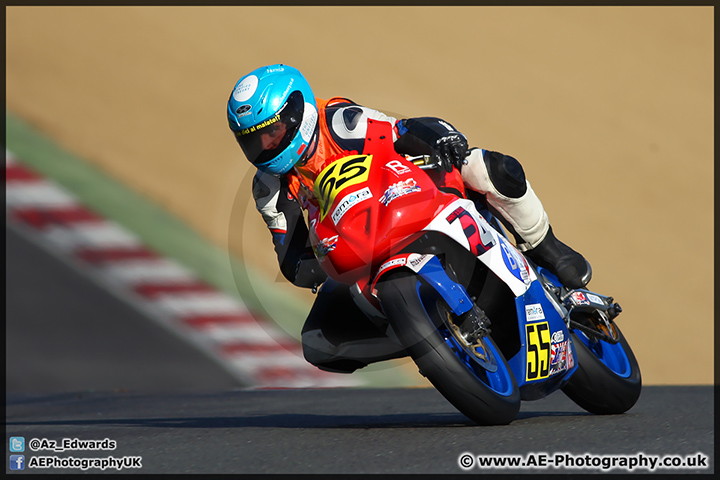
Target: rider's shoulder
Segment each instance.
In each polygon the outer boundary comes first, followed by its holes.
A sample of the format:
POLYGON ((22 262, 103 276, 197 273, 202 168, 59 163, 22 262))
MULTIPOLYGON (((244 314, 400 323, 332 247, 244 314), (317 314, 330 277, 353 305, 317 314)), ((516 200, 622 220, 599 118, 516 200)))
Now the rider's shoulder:
POLYGON ((355 105, 357 106, 358 104, 349 98, 336 96, 331 98, 327 100, 316 99, 318 103, 323 105, 327 108, 332 107, 336 108, 344 106, 350 106, 355 105))
POLYGON ((253 177, 252 184, 253 190, 258 189, 263 191, 268 190, 271 192, 275 192, 280 189, 288 185, 287 175, 277 176, 258 169, 253 177))

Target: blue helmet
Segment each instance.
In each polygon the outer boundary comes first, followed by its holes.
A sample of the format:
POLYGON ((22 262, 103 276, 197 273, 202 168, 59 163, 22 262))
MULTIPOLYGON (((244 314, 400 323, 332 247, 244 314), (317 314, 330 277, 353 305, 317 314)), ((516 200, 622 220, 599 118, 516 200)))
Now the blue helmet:
POLYGON ((301 73, 295 68, 281 64, 276 64, 259 68, 242 77, 235 85, 227 104, 227 113, 229 125, 248 160, 261 170, 274 175, 281 175, 286 173, 302 158, 318 129, 318 114, 316 101, 310 86, 301 73))

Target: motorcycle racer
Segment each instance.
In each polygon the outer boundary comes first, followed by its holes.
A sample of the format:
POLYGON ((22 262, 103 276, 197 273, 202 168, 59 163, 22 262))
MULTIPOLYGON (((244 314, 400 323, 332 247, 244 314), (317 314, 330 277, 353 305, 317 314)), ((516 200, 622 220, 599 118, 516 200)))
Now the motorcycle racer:
POLYGON ((312 188, 316 177, 328 164, 350 152, 363 152, 369 122, 378 121, 391 123, 395 151, 409 155, 430 155, 442 162, 443 170, 429 173, 441 190, 458 194, 466 190, 470 199, 486 201, 515 238, 518 248, 537 264, 553 272, 563 284, 571 288, 581 288, 591 280, 590 264, 578 253, 555 237, 545 210, 526 177, 521 164, 513 157, 481 148, 469 148, 466 137, 447 122, 435 117, 398 119, 340 97, 323 100, 315 97, 309 83, 297 69, 281 63, 258 68, 238 79, 226 105, 229 126, 248 160, 258 169, 253 181, 252 191, 256 206, 271 233, 281 272, 288 281, 299 287, 314 288, 322 284, 302 331, 304 356, 309 362, 324 370, 349 373, 370 363, 405 356, 404 348, 387 337, 354 305, 348 287, 327 278, 309 244, 309 233, 301 210, 315 206, 312 188))

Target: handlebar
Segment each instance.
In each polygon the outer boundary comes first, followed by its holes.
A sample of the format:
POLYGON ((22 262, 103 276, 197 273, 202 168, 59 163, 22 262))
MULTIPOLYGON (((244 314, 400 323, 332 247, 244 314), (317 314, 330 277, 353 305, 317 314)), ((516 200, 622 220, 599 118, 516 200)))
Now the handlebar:
POLYGON ((429 155, 421 155, 419 156, 407 157, 407 160, 411 162, 420 168, 420 169, 427 170, 439 168, 441 167, 440 161, 437 159, 429 155))
MULTIPOLYGON (((412 156, 406 157, 407 159, 423 170, 429 170, 433 169, 442 168, 441 162, 439 158, 428 155, 420 155, 418 156, 412 156)), ((468 162, 466 157, 462 163, 466 166, 468 162)))

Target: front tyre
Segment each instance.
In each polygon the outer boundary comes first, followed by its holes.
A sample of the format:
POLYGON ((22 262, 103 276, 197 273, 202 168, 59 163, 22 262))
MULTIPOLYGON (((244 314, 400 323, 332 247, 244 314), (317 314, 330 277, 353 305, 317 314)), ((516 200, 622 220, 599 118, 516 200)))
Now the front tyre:
POLYGON ((489 335, 482 337, 479 353, 460 340, 452 327, 448 325, 449 309, 433 288, 429 286, 418 276, 404 270, 397 270, 386 275, 385 279, 378 284, 378 295, 387 316, 395 332, 418 367, 420 371, 453 406, 470 419, 481 425, 506 425, 516 418, 520 408, 520 396, 516 381, 502 354, 489 335))
POLYGON ((619 414, 625 412, 634 406, 641 392, 642 384, 639 366, 630 347, 617 326, 615 325, 620 341, 614 345, 601 340, 594 340, 578 330, 570 331, 577 355, 578 369, 561 390, 578 405, 589 412, 597 414, 619 414))

